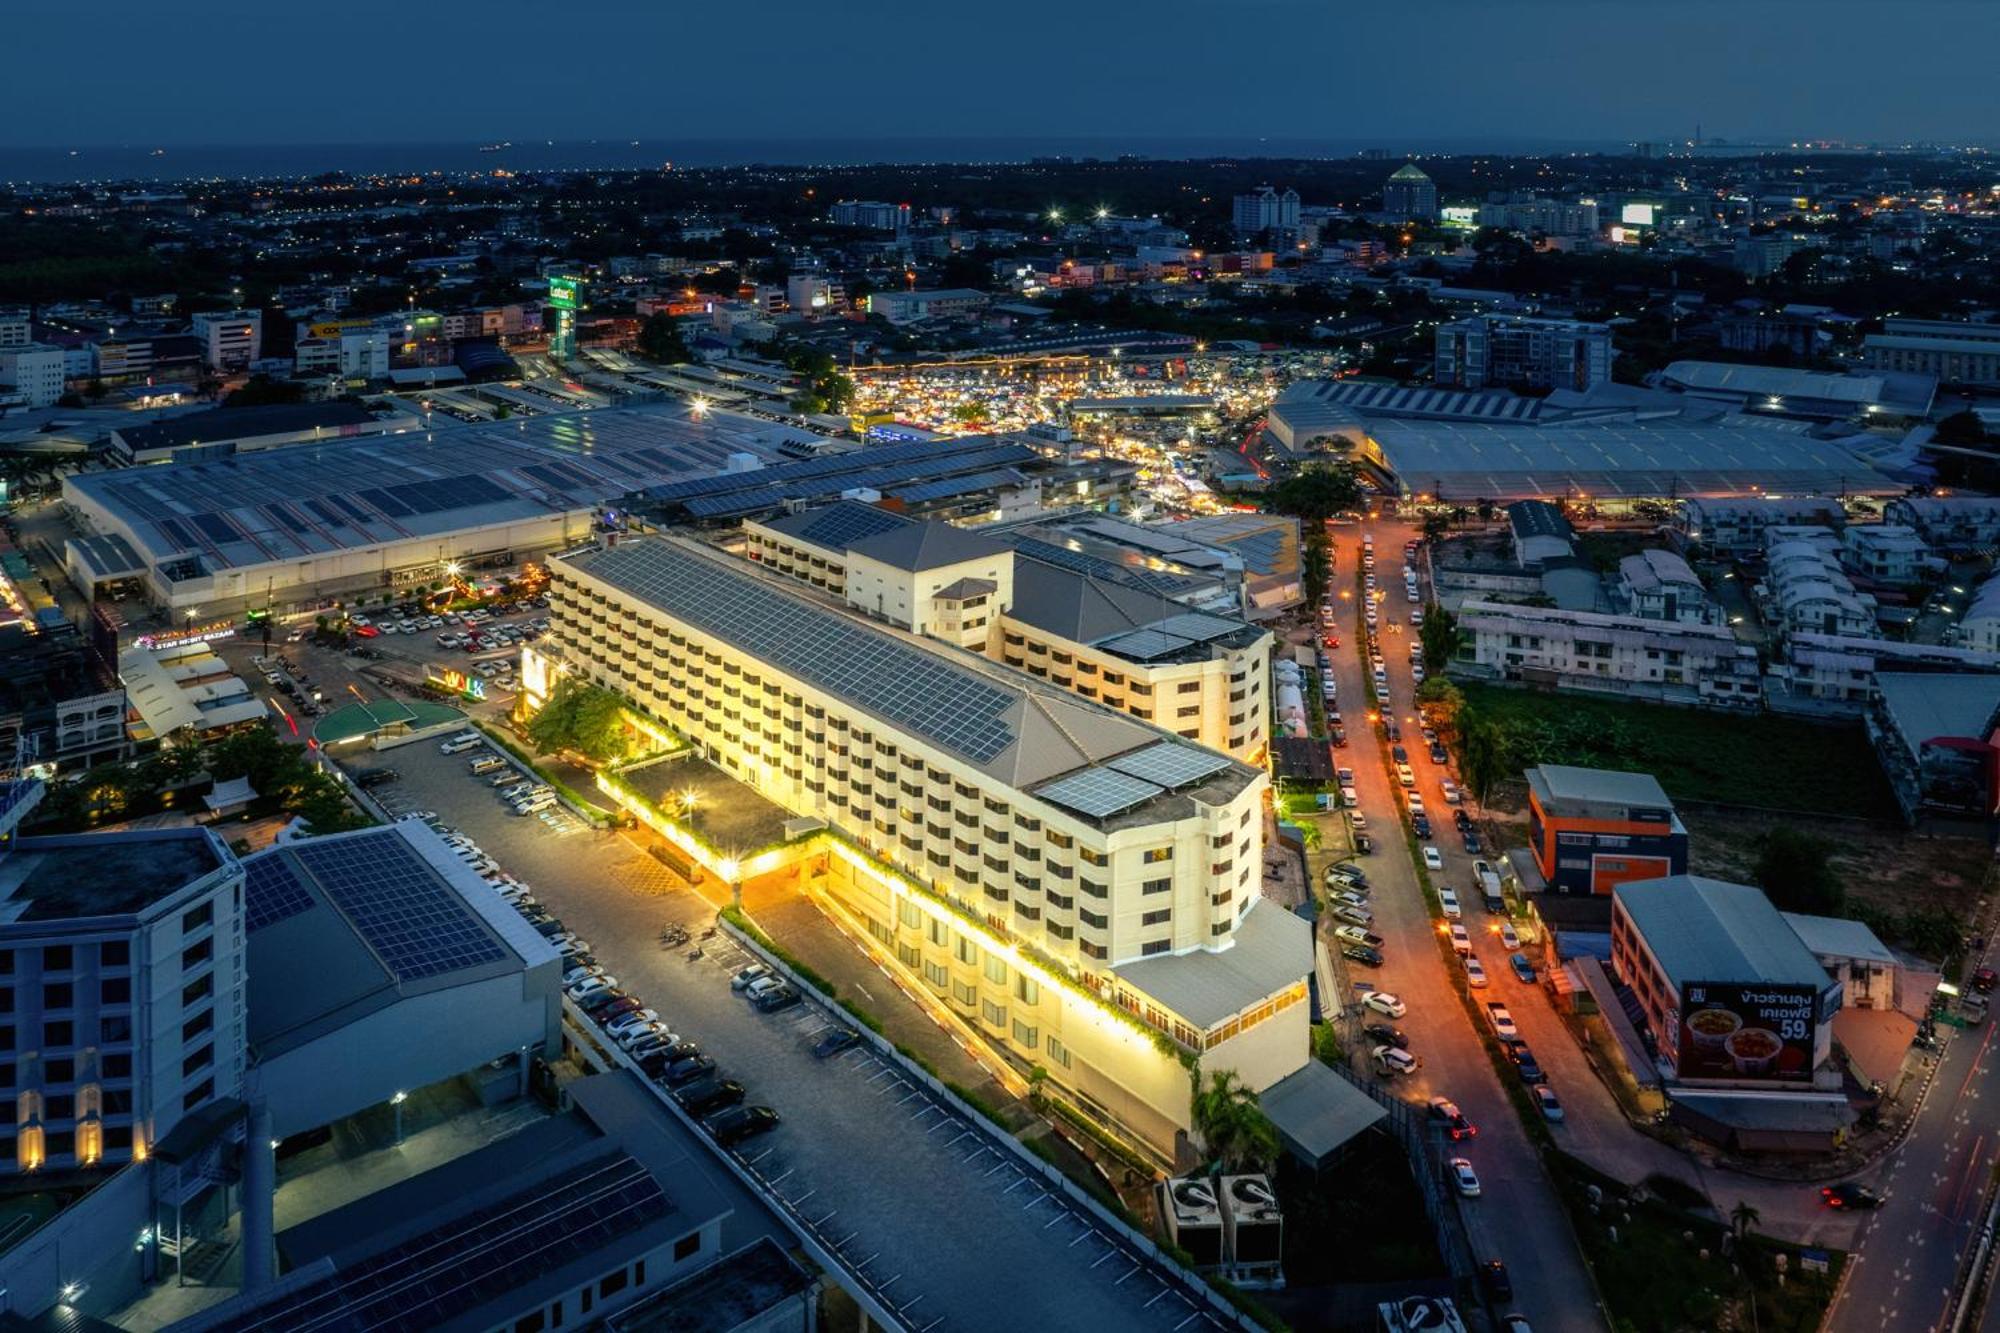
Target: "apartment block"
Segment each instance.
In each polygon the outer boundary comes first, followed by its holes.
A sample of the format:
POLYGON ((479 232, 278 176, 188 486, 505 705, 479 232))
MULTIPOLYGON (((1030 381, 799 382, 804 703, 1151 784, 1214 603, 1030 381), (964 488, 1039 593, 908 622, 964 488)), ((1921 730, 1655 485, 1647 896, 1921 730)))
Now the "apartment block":
POLYGON ((1529 843, 1538 869, 1553 892, 1605 896, 1621 883, 1686 872, 1689 837, 1666 793, 1651 775, 1559 765, 1539 765, 1524 772, 1529 792, 1529 843))
MULTIPOLYGON (((0 1079, 16 1105, 13 1121, 0 1137, 0 1174, 57 1173, 140 1160, 184 1119, 240 1091, 246 1060, 244 938, 240 865, 213 832, 191 829, 11 839, 0 859, 0 900, 6 907, 0 938, 0 1079)), ((0 829, 9 835, 42 796, 39 783, 12 783, 1 794, 0 829)))
POLYGON ((1463 604, 1458 618, 1465 637, 1455 670, 1492 678, 1723 705, 1757 707, 1763 687, 1755 648, 1738 642, 1727 626, 1649 620, 1636 617, 1507 604, 1472 598, 1463 604))
POLYGON ((1854 637, 1878 635, 1875 597, 1857 590, 1841 563, 1839 537, 1831 528, 1780 529, 1773 529, 1767 553, 1767 572, 1757 591, 1768 617, 1791 631, 1854 637))
POLYGON ((211 371, 225 373, 244 370, 261 356, 262 338, 262 312, 255 309, 197 313, 192 318, 192 332, 203 344, 205 366, 211 371))
MULTIPOLYGON (((677 537, 656 537, 553 560, 551 645, 530 650, 523 682, 532 700, 563 669, 620 692, 637 712, 685 739, 713 766, 795 816, 823 821, 827 831, 807 854, 794 845, 729 868, 749 877, 790 856, 801 889, 853 920, 879 952, 1022 1066, 1042 1065, 1062 1091, 1165 1156, 1188 1126, 1186 1073, 1171 1051, 1201 1052, 1205 1069, 1233 1068, 1259 1089, 1298 1069, 1306 1057, 1305 977, 1311 966, 1310 927, 1261 895, 1265 774, 1075 693, 819 598, 745 562, 677 537)), ((637 811, 658 828, 661 811, 637 811)))
POLYGON ((1434 378, 1437 386, 1473 390, 1492 387, 1587 390, 1610 380, 1612 351, 1611 327, 1601 323, 1519 316, 1483 315, 1439 325, 1435 335, 1434 378))
POLYGON ((1790 498, 1699 499, 1682 501, 1676 516, 1676 530, 1685 544, 1701 546, 1716 554, 1746 555, 1760 551, 1766 546, 1766 529, 1777 526, 1818 525, 1837 528, 1845 524, 1845 512, 1839 500, 1826 497, 1803 496, 1790 498))
POLYGON ((1909 526, 1931 547, 1950 552, 1976 551, 2000 543, 2000 499, 1983 496, 1917 496, 1890 500, 1884 508, 1884 522, 1909 526))

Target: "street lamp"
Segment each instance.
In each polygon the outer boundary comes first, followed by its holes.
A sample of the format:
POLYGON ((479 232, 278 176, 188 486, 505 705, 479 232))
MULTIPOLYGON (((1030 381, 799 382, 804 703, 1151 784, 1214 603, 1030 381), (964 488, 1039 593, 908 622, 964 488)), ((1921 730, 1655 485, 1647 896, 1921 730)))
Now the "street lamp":
POLYGON ((394 1114, 394 1143, 399 1146, 403 1143, 403 1116, 402 1107, 407 1098, 408 1094, 404 1091, 399 1090, 394 1093, 390 1099, 394 1114))

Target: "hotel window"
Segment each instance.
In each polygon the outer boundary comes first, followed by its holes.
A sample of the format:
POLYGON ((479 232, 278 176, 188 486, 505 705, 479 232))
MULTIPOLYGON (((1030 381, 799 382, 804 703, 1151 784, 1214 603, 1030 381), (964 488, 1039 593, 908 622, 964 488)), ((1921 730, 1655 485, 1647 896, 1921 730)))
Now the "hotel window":
POLYGON ((1170 892, 1172 887, 1172 882, 1170 878, 1162 878, 1142 881, 1142 893, 1149 895, 1170 892))
POLYGON ((988 955, 985 960, 984 971, 987 980, 995 984, 1004 985, 1008 979, 1008 970, 1004 959, 997 955, 988 955))
POLYGON ((1007 1023, 1007 1014, 1005 1006, 998 1004, 991 1000, 983 1000, 981 1007, 981 1017, 988 1025, 1004 1029, 1007 1023))
POLYGON ((1016 1018, 1013 1025, 1013 1037, 1016 1044, 1031 1051, 1038 1046, 1038 1029, 1016 1018))
POLYGON ((1166 953, 1171 949, 1171 943, 1167 940, 1157 940, 1144 943, 1142 947, 1142 956, 1152 956, 1166 953))
POLYGON ((1039 982, 1024 973, 1016 973, 1014 992, 1017 999, 1025 1004, 1033 1005, 1039 1002, 1039 982))
POLYGON ((1147 926, 1166 924, 1170 922, 1172 914, 1171 909, 1163 909, 1144 913, 1142 917, 1142 925, 1147 926))
POLYGON ((923 968, 924 978, 932 987, 942 993, 948 988, 949 980, 946 968, 940 963, 925 961, 923 968))
POLYGON ((1174 852, 1170 846, 1145 849, 1142 859, 1145 864, 1157 864, 1171 860, 1174 852))
POLYGON ((952 994, 954 1001, 969 1009, 973 1008, 977 1004, 978 994, 976 986, 967 982, 953 981, 952 986, 952 994))
POLYGON ((1067 1048, 1059 1038, 1052 1036, 1046 1042, 1046 1051, 1050 1062, 1066 1069, 1071 1066, 1071 1056, 1067 1048))

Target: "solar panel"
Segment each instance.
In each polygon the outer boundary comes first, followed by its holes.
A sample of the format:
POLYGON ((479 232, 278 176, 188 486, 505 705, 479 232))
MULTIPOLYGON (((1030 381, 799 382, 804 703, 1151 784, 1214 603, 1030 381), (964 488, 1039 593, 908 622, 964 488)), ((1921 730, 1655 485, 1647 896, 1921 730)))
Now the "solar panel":
POLYGON ((198 544, 193 532, 177 519, 164 517, 158 520, 158 525, 178 547, 191 548, 198 544))
POLYGON ((1170 741, 1165 741, 1113 759, 1108 766, 1118 771, 1170 789, 1186 786, 1229 768, 1232 761, 1222 754, 1170 741))
POLYGON ((1198 612, 1185 612, 1160 621, 1153 627, 1164 633, 1183 637, 1198 642, 1205 642, 1228 636, 1244 628, 1241 622, 1198 612))
POLYGON ((299 844, 294 850, 300 862, 390 971, 403 980, 414 980, 502 960, 507 953, 472 912, 393 828, 374 833, 299 844))
POLYGON ((851 502, 841 502, 817 512, 812 519, 797 530, 797 535, 806 541, 836 549, 845 549, 851 542, 905 525, 909 520, 866 504, 851 502))
POLYGON ((240 535, 234 526, 220 514, 211 512, 192 515, 190 521, 206 536, 218 546, 240 540, 240 535))
POLYGON ((801 600, 707 559, 657 541, 615 547, 579 561, 587 571, 666 609, 694 629, 739 646, 775 668, 858 705, 976 762, 988 762, 1014 742, 1014 732, 1003 716, 1014 702, 1014 695, 950 661, 801 600))
POLYGON ((394 518, 409 516, 410 509, 385 489, 371 488, 359 492, 359 497, 374 506, 385 515, 394 518))
POLYGON ((1036 790, 1035 796, 1094 818, 1104 818, 1134 807, 1164 792, 1163 788, 1153 783, 1128 774, 1107 769, 1088 769, 1054 781, 1036 790))
POLYGON ((1194 640, 1166 633, 1150 628, 1110 636, 1091 645, 1131 660, 1144 662, 1170 656, 1193 645, 1194 640))
POLYGON ((244 889, 247 932, 253 932, 291 917, 312 908, 314 900, 301 882, 283 849, 276 849, 246 860, 244 889))

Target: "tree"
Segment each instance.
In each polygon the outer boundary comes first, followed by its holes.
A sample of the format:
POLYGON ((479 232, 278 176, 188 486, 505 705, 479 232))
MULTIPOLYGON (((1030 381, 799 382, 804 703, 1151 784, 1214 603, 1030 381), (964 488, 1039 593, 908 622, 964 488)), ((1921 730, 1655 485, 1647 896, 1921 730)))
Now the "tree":
POLYGON ((1443 675, 1428 675, 1416 691, 1415 697, 1423 714, 1439 732, 1441 739, 1450 744, 1457 737, 1460 714, 1464 704, 1464 695, 1459 686, 1443 675))
POLYGON ((1424 515, 1420 526, 1424 540, 1434 543, 1443 537, 1451 525, 1451 516, 1444 511, 1432 510, 1424 515))
POLYGON ((1782 910, 1821 915, 1837 915, 1844 902, 1844 889, 1832 867, 1829 848, 1811 833, 1783 824, 1763 834, 1753 876, 1773 904, 1782 910))
POLYGON ((1938 422, 1934 430, 1933 439, 1936 444, 1959 446, 1978 446, 1986 441, 1983 420, 1969 408, 1945 417, 1938 422))
POLYGON ((1329 584, 1331 561, 1330 544, 1323 525, 1316 525, 1306 533, 1302 563, 1302 588, 1309 609, 1321 605, 1329 584))
POLYGON ((977 402, 964 402, 953 407, 951 415, 954 421, 969 425, 983 423, 987 418, 987 411, 985 405, 977 402))
POLYGON ((562 678, 542 708, 528 724, 526 732, 540 754, 572 750, 595 762, 609 763, 623 756, 630 744, 622 719, 622 701, 613 693, 571 676, 562 678))
POLYGON ((1441 606, 1433 606, 1425 614, 1419 634, 1426 674, 1441 672, 1456 657, 1462 646, 1463 636, 1455 614, 1441 606))
POLYGON ((637 352, 644 358, 657 364, 676 364, 689 362, 692 358, 676 319, 661 311, 650 316, 642 326, 637 339, 637 352))
POLYGON ((1730 1212, 1730 1220, 1732 1231, 1739 1244, 1746 1239, 1751 1228, 1761 1221, 1761 1215, 1758 1209, 1747 1201, 1739 1201, 1730 1212))
POLYGON ((1256 1093, 1241 1084, 1235 1071, 1216 1071, 1203 1083, 1198 1064, 1193 1071, 1195 1087, 1191 1107, 1191 1120, 1212 1161, 1218 1163, 1227 1174, 1267 1171, 1278 1157, 1280 1146, 1276 1129, 1259 1104, 1256 1093))
POLYGON ((1475 800, 1485 803, 1494 786, 1516 765, 1506 735, 1495 722, 1478 714, 1469 706, 1461 705, 1459 716, 1461 773, 1475 800))
POLYGON ((1361 485, 1351 464, 1321 464, 1306 466, 1268 491, 1268 506, 1275 511, 1292 515, 1321 528, 1334 515, 1359 507, 1362 497, 1361 485))

